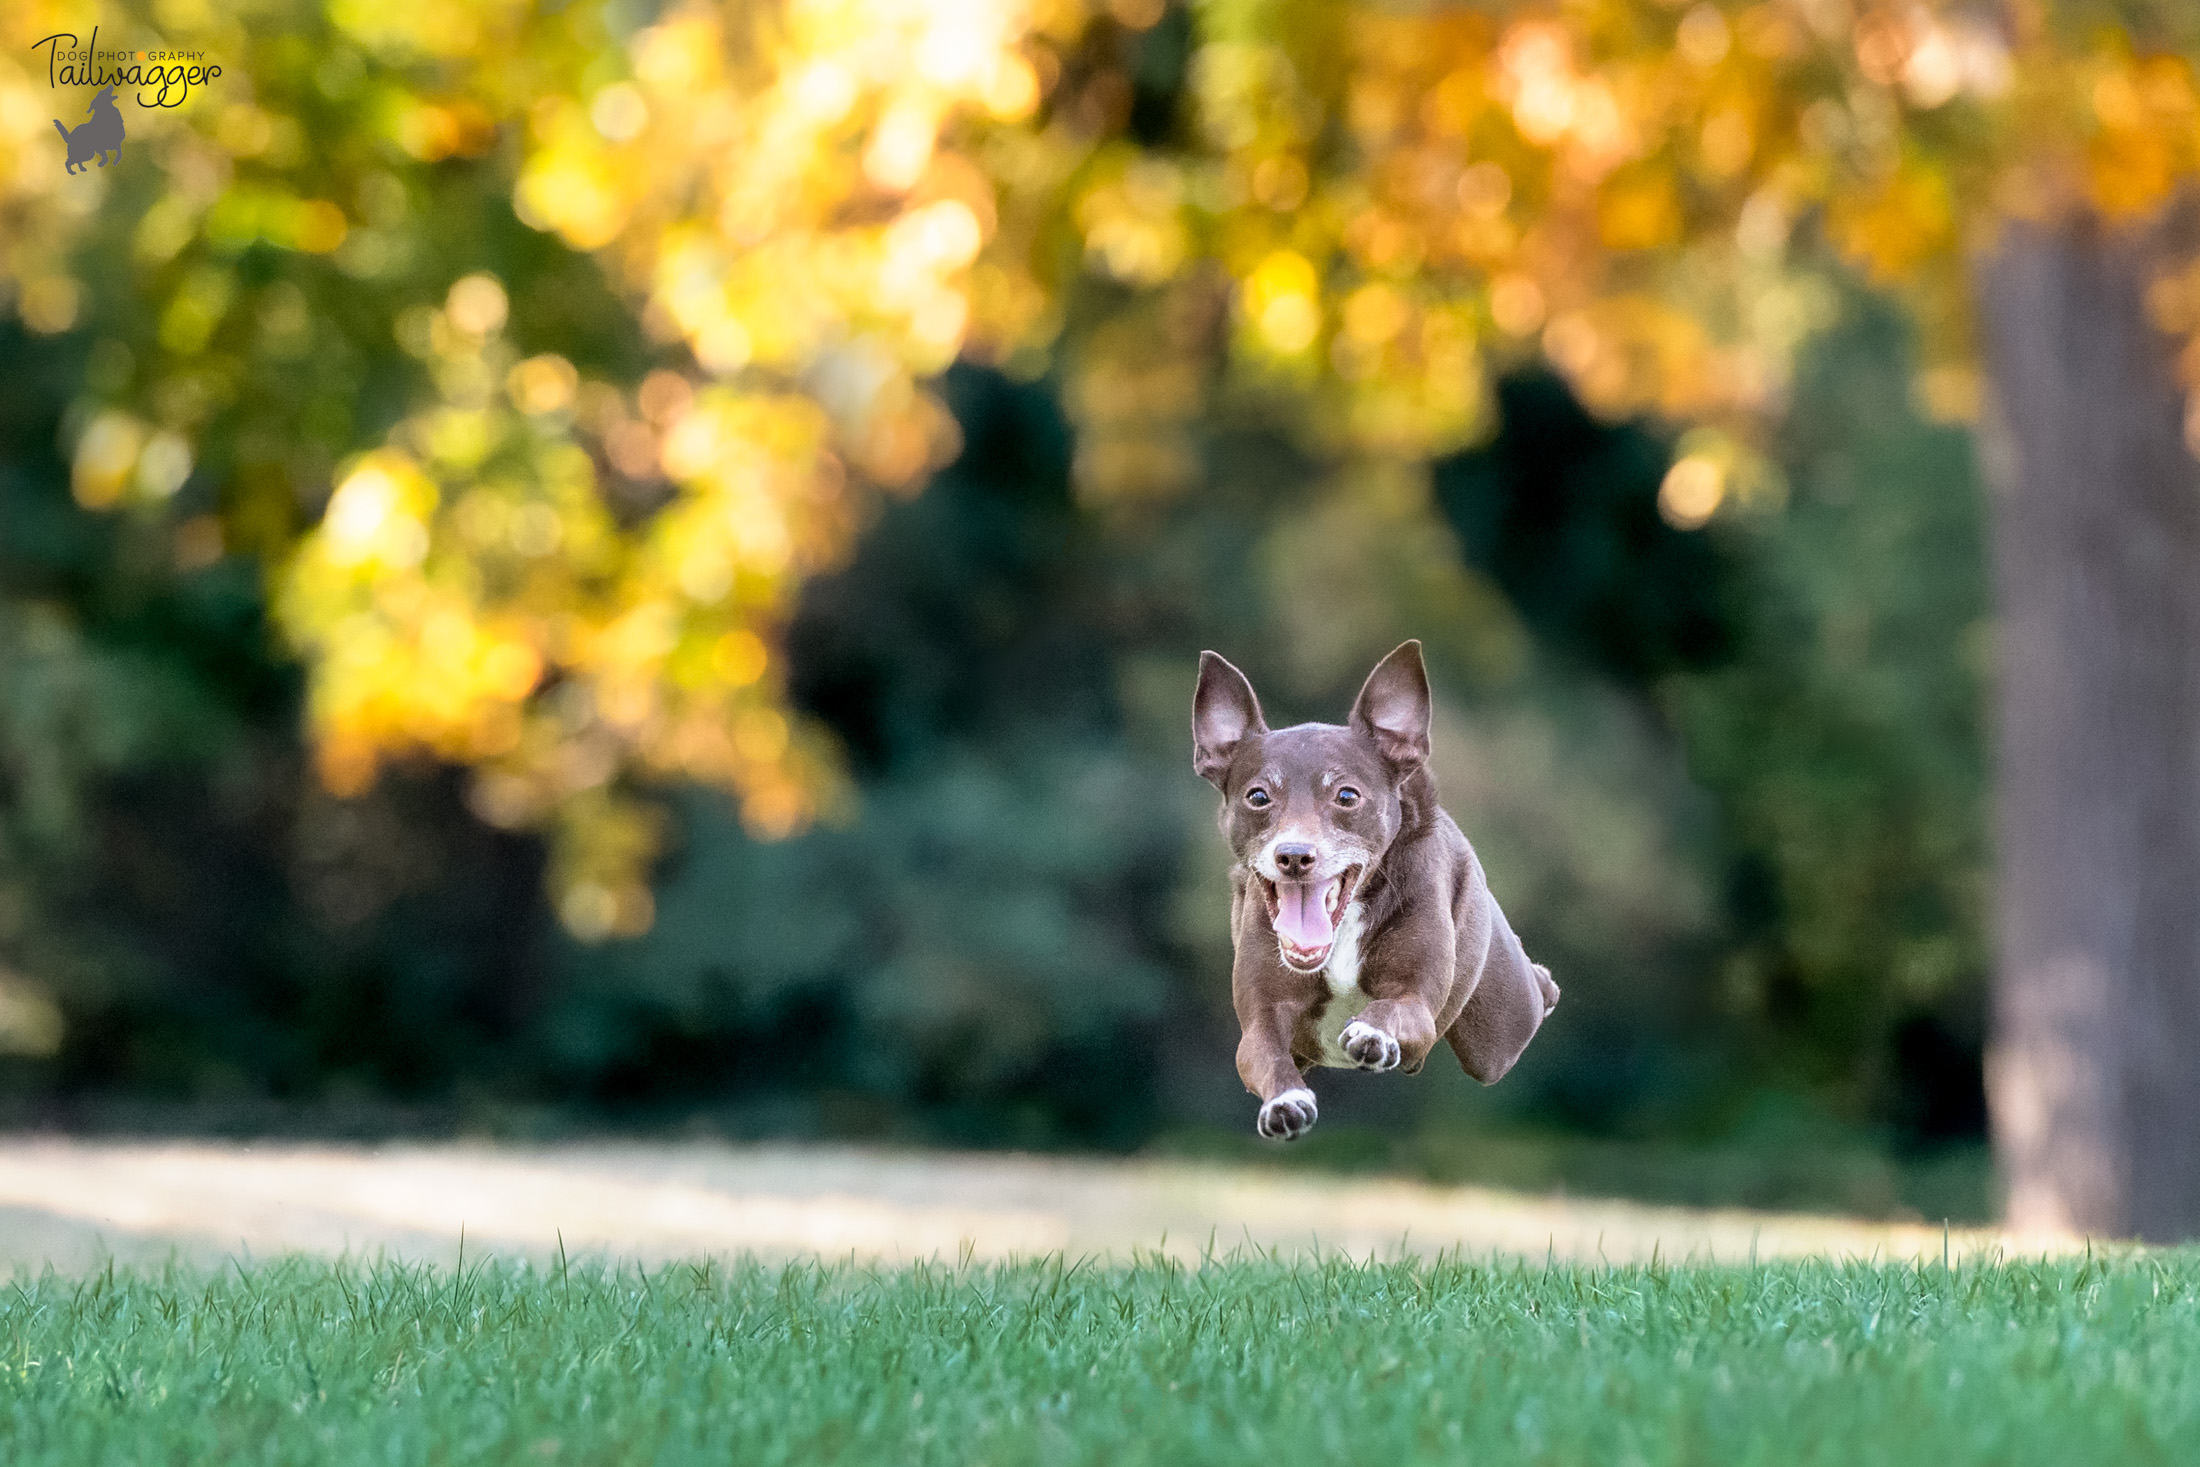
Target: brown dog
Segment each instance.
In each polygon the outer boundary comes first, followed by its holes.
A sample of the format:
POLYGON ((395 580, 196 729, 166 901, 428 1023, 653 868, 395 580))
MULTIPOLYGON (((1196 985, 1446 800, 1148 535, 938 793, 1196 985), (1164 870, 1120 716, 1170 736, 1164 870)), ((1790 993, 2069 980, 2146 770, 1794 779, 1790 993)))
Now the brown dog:
POLYGON ((1237 859, 1232 873, 1233 1001, 1243 1031, 1236 1062, 1245 1086, 1259 1098, 1258 1134, 1290 1141, 1309 1132, 1318 1117, 1315 1097, 1303 1082, 1309 1065, 1417 1072, 1441 1035, 1473 1078, 1491 1085, 1510 1069, 1560 997, 1547 969, 1529 960, 1488 888, 1481 865, 1456 823, 1440 806, 1428 759, 1431 697, 1418 641, 1407 641, 1382 660, 1367 678, 1345 726, 1309 723, 1271 732, 1249 680, 1216 652, 1203 652, 1192 720, 1196 771, 1224 795, 1219 821, 1237 859))

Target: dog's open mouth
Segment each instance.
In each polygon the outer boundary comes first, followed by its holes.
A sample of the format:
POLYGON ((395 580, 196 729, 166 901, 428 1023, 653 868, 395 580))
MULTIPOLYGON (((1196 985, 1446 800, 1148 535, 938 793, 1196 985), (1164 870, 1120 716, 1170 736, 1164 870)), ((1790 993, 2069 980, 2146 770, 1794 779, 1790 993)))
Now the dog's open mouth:
POLYGON ((1320 971, 1328 959, 1336 937, 1337 925, 1357 886, 1363 867, 1353 866, 1330 878, 1304 882, 1271 881, 1256 874, 1284 962, 1300 972, 1320 971))

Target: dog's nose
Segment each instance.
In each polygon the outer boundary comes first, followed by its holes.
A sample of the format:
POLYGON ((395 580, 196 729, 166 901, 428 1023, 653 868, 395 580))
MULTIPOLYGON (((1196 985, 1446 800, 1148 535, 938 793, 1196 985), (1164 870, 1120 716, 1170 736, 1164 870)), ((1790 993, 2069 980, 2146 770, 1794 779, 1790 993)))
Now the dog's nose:
POLYGON ((1303 878, 1311 875, 1317 860, 1315 848, 1308 843, 1279 844, 1274 851, 1275 864, 1283 876, 1293 878, 1303 878))

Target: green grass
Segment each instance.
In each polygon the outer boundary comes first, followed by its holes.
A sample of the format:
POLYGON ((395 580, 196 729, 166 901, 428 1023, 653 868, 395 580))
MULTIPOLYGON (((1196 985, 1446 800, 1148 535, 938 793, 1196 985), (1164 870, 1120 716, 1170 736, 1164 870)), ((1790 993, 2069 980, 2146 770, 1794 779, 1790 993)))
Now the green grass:
POLYGON ((221 1271, 19 1278, 0 1295, 0 1455, 4 1463, 646 1463, 1407 1462, 2057 1464, 2200 1462, 2200 1251, 2028 1263, 1610 1268, 1234 1260, 1202 1268, 1030 1266, 873 1272, 816 1266, 678 1265, 654 1271, 485 1265, 449 1270, 295 1260, 221 1271))

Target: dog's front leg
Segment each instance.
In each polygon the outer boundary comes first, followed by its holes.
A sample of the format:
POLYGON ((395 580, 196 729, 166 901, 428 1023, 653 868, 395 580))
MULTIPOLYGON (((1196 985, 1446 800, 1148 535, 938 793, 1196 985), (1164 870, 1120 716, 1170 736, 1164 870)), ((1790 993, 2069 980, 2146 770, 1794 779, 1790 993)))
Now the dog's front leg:
POLYGON ((1233 884, 1232 923, 1233 946, 1232 999, 1242 1029, 1236 1064, 1243 1083, 1262 1103, 1255 1126, 1260 1136, 1293 1141, 1313 1129, 1319 1110, 1292 1049, 1295 1033, 1321 992, 1318 976, 1294 973, 1281 962, 1262 902, 1248 894, 1242 868, 1233 884))
POLYGON ((1246 1088, 1262 1101, 1255 1128, 1260 1135, 1273 1139, 1296 1140, 1314 1128, 1319 1107, 1292 1052, 1292 1036, 1307 1005, 1286 1000, 1241 1000, 1237 1006, 1243 1033, 1236 1055, 1238 1070, 1246 1088))
POLYGON ((1348 1057, 1365 1070, 1419 1072, 1440 1034, 1438 1019, 1455 974, 1454 938, 1448 913, 1422 912, 1372 943, 1362 968, 1361 983, 1372 1000, 1343 1030, 1338 1041, 1348 1057))

